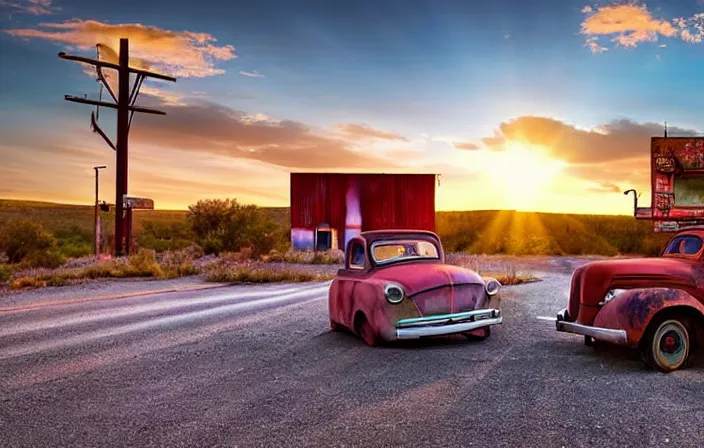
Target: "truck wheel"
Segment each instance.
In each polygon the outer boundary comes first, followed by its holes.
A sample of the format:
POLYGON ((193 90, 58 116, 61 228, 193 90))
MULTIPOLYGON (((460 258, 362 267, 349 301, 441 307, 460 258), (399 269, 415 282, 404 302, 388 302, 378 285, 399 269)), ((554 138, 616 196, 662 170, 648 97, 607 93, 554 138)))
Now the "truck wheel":
POLYGON ((670 372, 685 366, 688 360, 690 352, 690 333, 685 319, 679 318, 669 318, 653 322, 648 328, 642 348, 643 352, 643 357, 650 366, 663 372, 670 372))

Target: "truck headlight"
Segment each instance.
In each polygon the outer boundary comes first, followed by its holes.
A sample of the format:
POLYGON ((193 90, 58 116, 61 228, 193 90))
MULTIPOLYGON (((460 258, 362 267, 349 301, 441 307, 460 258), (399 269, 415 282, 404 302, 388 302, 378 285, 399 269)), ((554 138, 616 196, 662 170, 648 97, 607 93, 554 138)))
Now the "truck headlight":
POLYGON ((624 290, 626 289, 613 289, 608 291, 607 291, 606 295, 605 295, 603 300, 602 305, 608 303, 620 294, 626 291, 624 290))
POLYGON ((392 304, 397 304, 401 302, 405 297, 405 293, 401 286, 396 284, 390 283, 385 286, 384 290, 384 294, 387 301, 392 304))
POLYGON ((496 280, 492 279, 487 282, 485 286, 486 291, 489 296, 492 296, 498 293, 501 288, 501 284, 496 280))

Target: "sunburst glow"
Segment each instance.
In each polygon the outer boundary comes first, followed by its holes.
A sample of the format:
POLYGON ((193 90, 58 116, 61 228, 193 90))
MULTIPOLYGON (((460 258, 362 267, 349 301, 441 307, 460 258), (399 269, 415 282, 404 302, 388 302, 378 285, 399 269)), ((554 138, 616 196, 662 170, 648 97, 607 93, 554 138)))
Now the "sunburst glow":
POLYGON ((523 144, 513 142, 508 144, 507 150, 501 153, 496 153, 497 166, 492 172, 496 179, 496 185, 503 195, 503 207, 519 210, 530 209, 545 198, 546 189, 565 166, 564 162, 554 160, 543 154, 536 148, 530 148, 523 144))

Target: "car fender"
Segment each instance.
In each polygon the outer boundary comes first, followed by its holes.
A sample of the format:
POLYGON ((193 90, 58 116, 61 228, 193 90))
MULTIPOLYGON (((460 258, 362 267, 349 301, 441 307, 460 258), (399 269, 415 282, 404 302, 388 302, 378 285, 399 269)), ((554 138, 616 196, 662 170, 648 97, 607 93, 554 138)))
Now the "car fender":
POLYGON ((694 297, 684 290, 673 288, 639 288, 625 291, 604 305, 598 312, 594 321, 594 326, 613 329, 624 329, 627 334, 627 344, 632 347, 637 347, 653 317, 659 312, 669 308, 678 307, 687 307, 695 310, 704 316, 704 306, 694 297))
POLYGON ((369 279, 365 281, 357 283, 354 289, 352 298, 353 308, 353 313, 350 317, 350 320, 354 326, 354 320, 359 313, 363 313, 366 318, 381 338, 387 341, 391 341, 396 339, 396 321, 406 318, 421 317, 415 305, 411 299, 407 298, 397 304, 392 304, 388 302, 384 296, 384 288, 388 282, 380 280, 369 279))

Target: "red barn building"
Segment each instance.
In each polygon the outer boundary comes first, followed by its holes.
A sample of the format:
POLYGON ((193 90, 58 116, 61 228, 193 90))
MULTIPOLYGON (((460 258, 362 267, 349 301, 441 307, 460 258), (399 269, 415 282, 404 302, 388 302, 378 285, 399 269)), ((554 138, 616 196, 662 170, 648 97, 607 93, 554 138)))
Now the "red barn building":
POLYGON ((321 250, 338 248, 344 250, 349 239, 363 231, 386 229, 415 229, 435 231, 435 196, 436 174, 358 174, 336 173, 290 173, 291 242, 294 250, 321 250))

